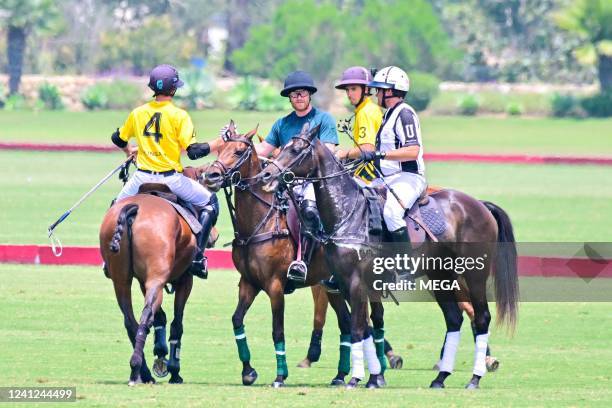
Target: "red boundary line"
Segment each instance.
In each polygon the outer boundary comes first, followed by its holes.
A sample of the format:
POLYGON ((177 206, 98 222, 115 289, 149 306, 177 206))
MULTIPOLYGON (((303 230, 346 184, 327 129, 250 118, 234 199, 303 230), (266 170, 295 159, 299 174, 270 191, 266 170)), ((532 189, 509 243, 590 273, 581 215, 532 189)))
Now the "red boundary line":
MULTIPOLYGON (((612 157, 590 157, 560 156, 534 155, 518 155, 477 154, 459 153, 425 153, 425 159, 431 161, 453 161, 466 162, 520 164, 578 164, 582 165, 586 164, 612 166, 612 157)), ((48 144, 26 143, 0 142, 0 150, 18 150, 72 152, 114 152, 118 150, 115 147, 111 146, 79 144, 48 144)))
MULTIPOLYGON (((598 261, 597 262, 584 258, 572 258, 520 256, 518 264, 519 276, 564 277, 579 277, 585 279, 591 279, 597 277, 607 277, 612 278, 612 260, 598 261)), ((0 263, 40 264, 45 265, 78 265, 101 266, 102 260, 98 247, 64 247, 62 257, 54 257, 50 247, 42 245, 0 245, 0 263)), ((208 264, 211 268, 228 269, 234 269, 231 251, 210 249, 206 251, 208 259, 208 264)))

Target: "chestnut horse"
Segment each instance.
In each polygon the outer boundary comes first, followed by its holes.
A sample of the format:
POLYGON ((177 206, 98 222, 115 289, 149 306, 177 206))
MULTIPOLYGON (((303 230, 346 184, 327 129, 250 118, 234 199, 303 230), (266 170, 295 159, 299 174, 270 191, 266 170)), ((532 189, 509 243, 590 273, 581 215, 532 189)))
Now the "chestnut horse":
MULTIPOLYGON (((240 274, 238 303, 232 321, 239 357, 243 365, 242 380, 244 385, 252 385, 258 376, 252 365, 244 327, 244 318, 249 308, 260 291, 264 291, 270 299, 273 318, 273 330, 272 334, 277 360, 277 375, 272 385, 281 388, 288 375, 285 350, 284 326, 285 288, 287 281, 287 268, 296 256, 296 244, 289 232, 287 208, 282 208, 274 194, 262 192, 260 183, 249 183, 260 172, 262 167, 252 142, 256 129, 243 136, 236 134, 234 125, 231 121, 226 140, 219 153, 218 159, 209 166, 205 174, 205 185, 212 191, 217 191, 231 182, 236 183, 234 204, 228 197, 228 205, 233 222, 235 234, 232 253, 234 263, 240 274)), ((337 316, 341 335, 339 364, 337 374, 332 381, 332 385, 344 385, 344 378, 350 370, 350 313, 341 295, 329 295, 329 301, 337 316)), ((329 270, 319 247, 319 256, 313 256, 305 286, 312 286, 329 277, 329 270)))
POLYGON ((170 358, 167 364, 167 370, 171 373, 170 383, 182 383, 179 357, 183 327, 182 323, 184 308, 192 288, 193 278, 191 274, 186 272, 190 266, 197 247, 195 237, 188 225, 171 205, 160 197, 144 194, 139 194, 119 201, 106 212, 100 231, 100 246, 102 257, 108 269, 108 276, 112 279, 118 304, 124 316, 124 324, 133 347, 133 353, 130 360, 131 372, 128 385, 155 382, 147 365, 143 351, 146 338, 151 326, 155 325, 155 344, 154 353, 163 362, 168 350, 165 338, 166 316, 161 307, 165 285, 171 283, 175 293, 174 306, 174 319, 172 323, 169 341, 170 345, 170 358), (136 278, 145 297, 145 303, 139 323, 136 321, 132 307, 131 286, 133 278, 136 278))
MULTIPOLYGON (((375 277, 372 266, 375 257, 379 257, 388 244, 382 244, 381 235, 371 235, 364 220, 368 220, 369 208, 365 196, 350 174, 326 147, 317 138, 319 127, 309 130, 306 126, 281 152, 277 159, 263 170, 260 176, 265 183, 264 191, 272 192, 301 177, 314 181, 316 199, 325 232, 325 255, 334 267, 334 272, 342 292, 351 307, 352 362, 353 374, 348 386, 353 388, 365 376, 363 361, 364 351, 369 363, 373 360, 371 339, 367 332, 366 299, 377 301, 380 293, 372 290, 375 277)), ((433 281, 455 281, 460 275, 469 293, 463 293, 473 306, 476 340, 473 376, 465 388, 478 388, 480 380, 486 371, 485 357, 491 317, 487 303, 486 286, 488 275, 494 272, 498 324, 506 323, 512 329, 516 323, 518 299, 517 255, 512 225, 506 213, 495 204, 479 201, 459 191, 443 190, 433 195, 440 205, 447 228, 441 240, 444 244, 425 251, 427 256, 449 256, 453 259, 483 257, 483 267, 465 272, 440 268, 426 272, 433 281)), ((444 349, 438 375, 431 383, 431 388, 443 388, 445 379, 452 373, 463 319, 455 290, 446 290, 434 289, 436 300, 443 313, 447 327, 444 349)), ((376 388, 380 369, 374 363, 367 386, 376 388)), ((372 320, 382 319, 384 312, 382 305, 378 308, 372 307, 372 320)))

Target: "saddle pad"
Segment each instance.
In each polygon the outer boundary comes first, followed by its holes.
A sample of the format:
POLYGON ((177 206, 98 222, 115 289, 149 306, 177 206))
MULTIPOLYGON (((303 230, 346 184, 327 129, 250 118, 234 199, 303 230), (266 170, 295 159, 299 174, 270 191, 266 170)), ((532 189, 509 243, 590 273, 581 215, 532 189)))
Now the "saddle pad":
POLYGON ((192 212, 183 207, 178 204, 168 200, 165 200, 174 207, 177 212, 187 223, 192 231, 195 235, 199 234, 203 227, 195 216, 192 212))
MULTIPOLYGON (((178 200, 175 194, 171 193, 168 188, 164 185, 166 191, 162 191, 150 189, 142 188, 139 190, 139 194, 146 194, 153 195, 165 200, 174 207, 177 212, 187 223, 194 234, 197 235, 203 228, 193 211, 186 208, 176 202, 178 200)), ((151 184, 149 188, 153 187, 151 184)))
POLYGON ((368 222, 369 232, 372 234, 377 235, 381 234, 383 230, 383 226, 382 207, 379 200, 379 195, 377 191, 371 188, 367 187, 363 187, 362 191, 367 201, 369 207, 368 216, 368 222))
POLYGON ((437 200, 430 198, 429 202, 420 208, 421 217, 423 221, 431 231, 432 233, 438 237, 444 234, 446 230, 446 222, 442 211, 439 206, 437 200))

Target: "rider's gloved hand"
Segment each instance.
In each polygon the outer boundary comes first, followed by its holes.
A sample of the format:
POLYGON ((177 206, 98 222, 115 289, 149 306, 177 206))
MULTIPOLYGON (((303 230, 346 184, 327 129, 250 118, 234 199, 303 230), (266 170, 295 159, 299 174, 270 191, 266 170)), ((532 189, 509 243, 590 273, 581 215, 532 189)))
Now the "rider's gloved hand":
POLYGON ((369 162, 374 161, 378 159, 383 159, 385 156, 385 152, 379 151, 362 151, 361 154, 361 160, 365 162, 369 162))

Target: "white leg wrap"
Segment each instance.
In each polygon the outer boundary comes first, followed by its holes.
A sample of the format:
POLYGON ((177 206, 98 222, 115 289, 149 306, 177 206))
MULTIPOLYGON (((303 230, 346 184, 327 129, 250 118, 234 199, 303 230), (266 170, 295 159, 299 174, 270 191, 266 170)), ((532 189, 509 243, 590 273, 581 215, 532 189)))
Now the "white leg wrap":
POLYGON ((489 333, 476 336, 475 347, 474 364, 473 375, 483 376, 486 372, 486 353, 488 342, 489 333))
POLYGON ((439 371, 443 371, 445 372, 452 373, 454 369, 455 359, 456 354, 458 347, 460 339, 460 331, 454 332, 447 332, 444 347, 443 355, 441 361, 439 365, 439 371))
POLYGON ((351 346, 352 373, 352 376, 361 380, 365 379, 364 357, 364 353, 363 340, 356 343, 352 343, 351 346))
POLYGON ((363 341, 364 347, 363 345, 365 356, 370 374, 376 375, 380 374, 381 370, 381 366, 377 356, 373 338, 371 335, 363 341))

